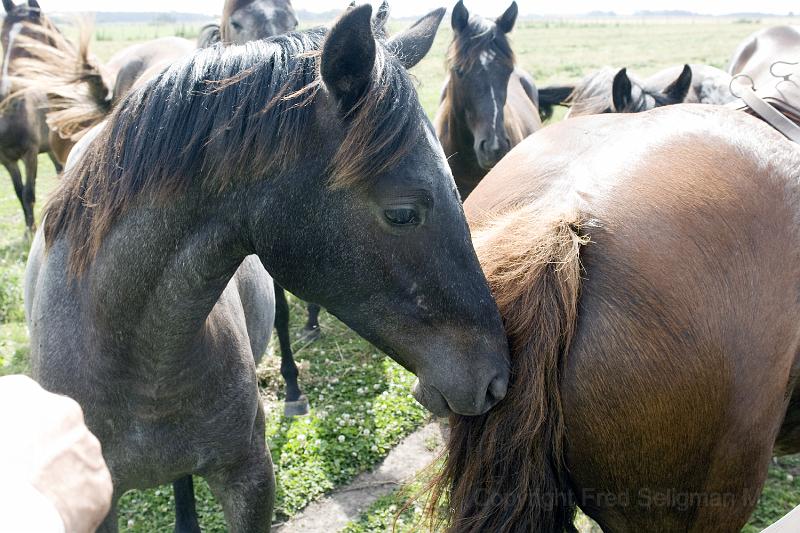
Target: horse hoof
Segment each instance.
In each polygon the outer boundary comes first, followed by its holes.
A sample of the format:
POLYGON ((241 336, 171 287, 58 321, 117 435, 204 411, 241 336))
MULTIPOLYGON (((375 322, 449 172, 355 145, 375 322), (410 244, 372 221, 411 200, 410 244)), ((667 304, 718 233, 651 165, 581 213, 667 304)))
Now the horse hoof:
POLYGON ((284 417, 290 417, 309 415, 309 403, 307 398, 304 394, 296 401, 285 401, 284 406, 284 417))
POLYGON ((300 332, 299 336, 300 340, 308 342, 312 342, 318 340, 321 336, 321 330, 318 326, 317 328, 309 329, 305 328, 300 332))

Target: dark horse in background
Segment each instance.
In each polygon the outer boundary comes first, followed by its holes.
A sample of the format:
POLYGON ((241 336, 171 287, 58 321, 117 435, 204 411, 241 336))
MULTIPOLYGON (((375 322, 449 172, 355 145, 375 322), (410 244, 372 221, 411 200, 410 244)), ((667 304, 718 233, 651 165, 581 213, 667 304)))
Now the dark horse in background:
POLYGON ((774 87, 781 76, 787 72, 787 66, 779 63, 795 64, 800 61, 800 30, 794 27, 786 26, 776 26, 759 31, 747 38, 738 48, 734 54, 729 67, 729 73, 734 76, 745 76, 750 78, 755 90, 770 89, 774 87))
POLYGON ((608 113, 637 113, 660 107, 682 103, 697 103, 723 105, 732 102, 735 98, 730 90, 731 76, 719 69, 707 65, 689 64, 664 69, 644 80, 628 72, 627 68, 618 69, 606 68, 586 76, 579 84, 543 87, 539 89, 540 111, 543 121, 552 117, 554 106, 561 105, 570 107, 566 118, 586 115, 608 113))
MULTIPOLYGON (((275 480, 265 441, 264 417, 253 362, 269 331, 270 274, 295 295, 323 304, 332 314, 418 376, 414 396, 436 414, 482 415, 504 397, 509 376, 507 342, 500 317, 477 260, 452 175, 406 70, 421 60, 430 48, 445 10, 437 10, 385 44, 373 37, 370 5, 348 11, 331 30, 317 29, 234 47, 211 47, 173 65, 122 100, 102 129, 96 129, 47 207, 45 223, 35 238, 26 274, 25 297, 34 375, 45 388, 75 398, 84 409, 87 424, 100 440, 115 486, 114 503, 127 490, 156 486, 193 475, 204 476, 224 510, 228 528, 232 533, 270 531, 275 480)), ((118 529, 113 509, 100 531, 118 529)))
POLYGON ((435 122, 438 136, 443 146, 461 196, 464 200, 485 175, 514 146, 541 127, 537 106, 538 102, 537 90, 530 75, 516 66, 513 52, 507 36, 513 30, 518 14, 518 8, 515 1, 497 21, 489 21, 477 15, 471 15, 460 0, 452 11, 453 40, 448 56, 448 76, 435 122))
POLYGON ((747 114, 717 106, 678 105, 634 115, 609 115, 575 118, 544 129, 507 155, 464 204, 478 255, 504 319, 512 350, 512 382, 505 400, 485 416, 454 418, 441 490, 450 490, 450 532, 570 532, 576 504, 608 532, 740 532, 757 503, 773 454, 800 453, 800 401, 795 383, 800 372, 800 201, 800 149, 770 127, 747 114))
POLYGON ((198 41, 198 47, 205 48, 220 42, 227 44, 244 44, 248 42, 283 34, 295 30, 299 23, 290 0, 226 0, 223 8, 222 21, 218 24, 208 24, 201 31, 198 41))
MULTIPOLYGON (((3 48, 2 76, 0 80, 0 98, 4 99, 11 96, 0 111, 0 161, 11 177, 16 194, 22 206, 26 226, 30 231, 35 228, 34 206, 35 202, 35 189, 38 170, 38 154, 47 152, 50 156, 58 173, 63 168, 50 149, 49 129, 46 123, 45 115, 46 97, 41 93, 32 92, 28 94, 13 96, 14 84, 12 80, 16 73, 14 64, 26 54, 23 47, 17 46, 21 35, 31 35, 31 27, 51 26, 36 0, 32 0, 16 6, 12 0, 2 0, 6 12, 0 36, 3 48), (25 181, 23 181, 19 166, 21 159, 25 168, 25 181)), ((38 38, 35 32, 31 37, 38 38)))

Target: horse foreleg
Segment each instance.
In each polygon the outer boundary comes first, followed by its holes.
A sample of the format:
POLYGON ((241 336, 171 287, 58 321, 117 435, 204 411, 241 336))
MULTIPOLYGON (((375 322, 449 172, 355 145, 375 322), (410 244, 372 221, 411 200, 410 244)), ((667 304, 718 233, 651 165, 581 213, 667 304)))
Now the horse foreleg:
MULTIPOLYGON (((14 187, 15 192, 25 213, 24 191, 24 187, 20 170, 17 162, 10 162, 4 161, 3 164, 10 176, 14 187)), ((26 215, 26 221, 27 219, 27 213, 26 215)))
POLYGON ((173 488, 175 500, 175 510, 176 514, 175 533, 199 533, 201 530, 199 525, 196 507, 193 480, 192 476, 186 476, 179 479, 173 483, 173 488))
POLYGON ((303 338, 310 341, 315 340, 320 337, 321 333, 319 322, 319 315, 321 308, 318 304, 309 303, 307 306, 307 311, 308 313, 307 320, 302 333, 303 338))
POLYGON ((48 150, 48 155, 56 171, 56 173, 60 175, 63 172, 64 168, 60 161, 58 159, 55 154, 51 149, 49 152, 48 150))
POLYGON ((296 416, 308 413, 308 402, 299 387, 298 380, 298 370, 293 355, 289 330, 289 308, 284 289, 280 285, 274 284, 276 309, 275 318, 275 329, 278 336, 281 353, 281 374, 286 384, 286 393, 284 413, 287 416, 296 416))
POLYGON ((26 178, 23 193, 23 209, 25 213, 27 227, 33 231, 35 228, 34 207, 35 203, 35 191, 38 168, 38 153, 35 151, 31 151, 24 157, 24 164, 26 172, 26 178))
POLYGON ((265 442, 265 430, 263 409, 259 403, 256 421, 251 438, 251 446, 247 456, 231 465, 229 469, 210 474, 206 478, 210 488, 216 499, 222 505, 229 533, 265 533, 270 531, 275 495, 275 482, 271 458, 265 442))

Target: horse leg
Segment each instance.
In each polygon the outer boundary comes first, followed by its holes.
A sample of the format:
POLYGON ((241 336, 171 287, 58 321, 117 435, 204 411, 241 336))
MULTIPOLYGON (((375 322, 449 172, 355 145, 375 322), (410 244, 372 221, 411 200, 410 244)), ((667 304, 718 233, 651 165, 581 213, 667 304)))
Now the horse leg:
POLYGON ((800 390, 795 388, 790 399, 789 404, 774 447, 774 454, 779 456, 800 453, 800 390))
POLYGON ((53 164, 57 174, 60 175, 63 171, 64 170, 63 166, 57 158, 55 154, 51 149, 49 152, 48 150, 48 155, 51 160, 53 164))
POLYGON ((4 161, 3 164, 10 176, 14 187, 15 192, 22 207, 27 223, 27 213, 25 208, 24 193, 24 188, 21 173, 17 162, 12 162, 4 161))
POLYGON ((229 469, 206 476, 209 486, 216 499, 222 505, 229 533, 265 533, 270 531, 275 495, 275 482, 271 458, 265 442, 265 426, 263 409, 259 402, 256 421, 251 438, 251 446, 247 456, 231 465, 229 469))
POLYGON ((198 533, 201 531, 198 520, 196 509, 194 489, 192 476, 190 475, 181 478, 173 483, 173 488, 175 500, 176 521, 175 528, 175 533, 198 533))
POLYGON ((307 398, 303 395, 298 383, 298 370, 293 357, 289 329, 289 308, 284 289, 277 282, 274 286, 276 310, 275 317, 275 329, 278 336, 281 353, 281 372, 286 384, 286 394, 284 412, 285 416, 296 416, 308 414, 309 410, 307 398))
POLYGON ((308 303, 307 308, 308 315, 307 320, 302 332, 301 337, 306 340, 311 341, 318 339, 321 335, 321 332, 318 318, 321 310, 320 306, 312 303, 308 303))
POLYGON ((26 179, 23 192, 23 208, 25 212, 27 226, 32 232, 35 231, 34 204, 35 206, 35 190, 38 168, 38 153, 34 150, 28 152, 24 159, 24 164, 26 172, 26 179))

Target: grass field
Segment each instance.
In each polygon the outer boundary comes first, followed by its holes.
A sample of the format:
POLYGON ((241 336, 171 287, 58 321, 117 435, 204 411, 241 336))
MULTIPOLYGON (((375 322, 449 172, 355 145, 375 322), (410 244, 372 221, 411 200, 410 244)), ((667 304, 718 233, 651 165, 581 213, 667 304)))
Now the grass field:
MULTIPOLYGON (((281 520, 296 513, 312 500, 372 467, 403 437, 423 423, 427 415, 406 393, 412 377, 326 314, 322 314, 323 338, 309 347, 298 341, 295 346, 301 370, 301 382, 313 406, 312 416, 287 421, 274 412, 269 417, 267 436, 275 463, 279 489, 276 520, 281 520)), ((724 68, 735 46, 750 33, 763 26, 763 22, 697 19, 676 21, 544 22, 521 23, 513 38, 519 64, 531 72, 540 85, 573 81, 602 66, 626 66, 644 76, 664 67, 685 63, 705 63, 724 68)), ((24 233, 21 211, 6 173, 0 176, 0 375, 28 371, 28 343, 22 308, 21 285, 29 242, 24 233)), ((800 503, 800 457, 787 457, 774 462, 762 501, 746 531, 755 532, 800 503)), ((124 531, 171 531, 173 518, 170 488, 164 488, 127 494, 121 506, 120 525, 124 531)), ((198 28, 181 26, 107 26, 96 27, 95 52, 104 60, 125 46, 160 36, 179 34, 192 38, 198 28)), ((445 72, 444 57, 450 31, 443 28, 430 55, 413 71, 424 107, 431 116, 435 113, 445 72)), ((349 533, 386 531, 402 503, 402 493, 383 499, 348 528, 349 533)), ((198 486, 202 524, 206 531, 224 531, 224 521, 206 486, 198 486)), ((260 372, 264 395, 270 400, 280 400, 282 387, 276 357, 269 357, 260 372)), ((51 164, 42 156, 38 189, 39 207, 58 183, 51 164)), ((415 531, 413 507, 398 525, 401 531, 415 531)), ((303 311, 298 301, 293 304, 293 332, 299 329, 303 311)))

